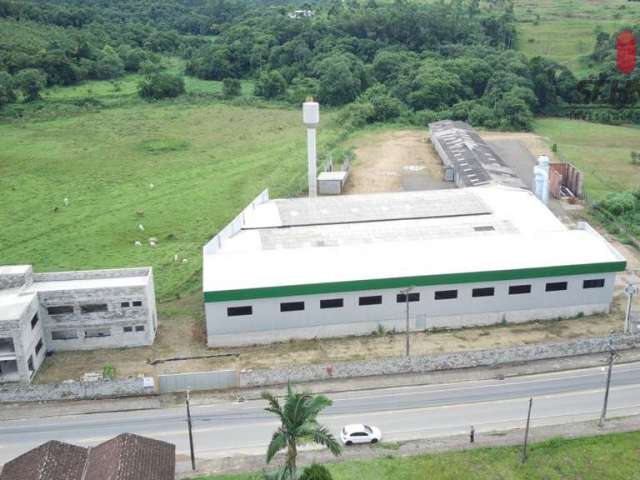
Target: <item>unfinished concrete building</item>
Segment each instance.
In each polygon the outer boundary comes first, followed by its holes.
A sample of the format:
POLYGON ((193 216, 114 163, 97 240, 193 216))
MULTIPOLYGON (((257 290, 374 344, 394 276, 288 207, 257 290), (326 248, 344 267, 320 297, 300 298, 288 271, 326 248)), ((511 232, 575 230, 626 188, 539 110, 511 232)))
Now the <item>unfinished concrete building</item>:
POLYGON ((16 266, 0 266, 0 383, 16 381, 29 382, 44 360, 46 352, 142 346, 152 344, 157 330, 157 318, 152 268, 148 267, 140 268, 46 273, 34 273, 30 265, 16 266))

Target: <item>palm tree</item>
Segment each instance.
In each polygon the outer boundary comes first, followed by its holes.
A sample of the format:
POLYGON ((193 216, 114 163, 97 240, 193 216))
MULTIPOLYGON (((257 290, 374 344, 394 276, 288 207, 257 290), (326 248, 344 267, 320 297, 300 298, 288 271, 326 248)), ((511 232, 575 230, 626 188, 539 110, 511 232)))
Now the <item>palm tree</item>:
POLYGON ((311 440, 316 443, 325 446, 336 456, 340 454, 341 450, 340 445, 326 427, 319 424, 316 419, 320 411, 332 404, 331 400, 323 395, 313 395, 307 392, 294 392, 289 382, 287 392, 283 406, 275 396, 268 392, 262 392, 262 398, 268 401, 269 405, 265 410, 278 416, 282 425, 274 433, 268 447, 266 460, 268 464, 277 453, 286 448, 287 450, 285 466, 283 471, 285 478, 295 479, 297 474, 296 458, 298 445, 305 441, 311 440))

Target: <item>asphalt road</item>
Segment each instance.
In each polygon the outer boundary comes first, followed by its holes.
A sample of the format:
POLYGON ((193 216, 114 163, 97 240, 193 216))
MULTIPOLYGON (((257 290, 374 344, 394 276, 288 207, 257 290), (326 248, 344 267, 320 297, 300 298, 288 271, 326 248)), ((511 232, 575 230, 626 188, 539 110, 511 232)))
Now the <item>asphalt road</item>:
MULTIPOLYGON (((342 425, 349 423, 371 423, 382 429, 384 442, 442 436, 468 432, 471 424, 480 433, 524 426, 529 397, 533 395, 532 427, 599 418, 606 373, 602 367, 579 370, 486 381, 473 381, 449 384, 403 387, 350 392, 330 395, 335 403, 318 418, 337 435, 342 425)), ((130 412, 118 412, 0 422, 0 464, 50 439, 90 446, 123 432, 131 432, 175 443, 179 454, 189 454, 184 407, 130 412)), ((277 423, 271 415, 263 411, 266 402, 256 400, 239 403, 227 403, 192 407, 197 458, 210 458, 239 454, 262 454, 277 423)), ((609 407, 610 416, 640 414, 640 363, 630 363, 614 367, 609 407)))

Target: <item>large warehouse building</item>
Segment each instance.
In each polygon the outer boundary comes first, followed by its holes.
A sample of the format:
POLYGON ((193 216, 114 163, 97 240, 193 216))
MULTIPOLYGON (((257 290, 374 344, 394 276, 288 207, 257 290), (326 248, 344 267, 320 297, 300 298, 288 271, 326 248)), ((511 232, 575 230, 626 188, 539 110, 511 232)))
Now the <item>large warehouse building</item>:
POLYGON ((549 319, 608 311, 612 298, 616 273, 625 268, 625 259, 593 229, 583 222, 577 229, 567 229, 529 190, 494 184, 480 187, 433 191, 269 200, 266 190, 204 247, 203 283, 209 346, 263 343, 294 338, 308 338, 370 333, 382 324, 386 329, 404 329, 406 297, 402 290, 409 287, 410 327, 415 330, 549 319))

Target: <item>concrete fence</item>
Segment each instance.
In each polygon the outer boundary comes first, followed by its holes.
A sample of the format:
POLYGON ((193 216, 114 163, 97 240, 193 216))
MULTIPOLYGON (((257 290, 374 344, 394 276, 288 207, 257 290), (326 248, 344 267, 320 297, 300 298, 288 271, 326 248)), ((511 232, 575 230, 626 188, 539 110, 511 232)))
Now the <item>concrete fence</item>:
POLYGON ((73 382, 54 384, 6 384, 0 385, 0 403, 42 401, 69 400, 87 400, 150 395, 156 395, 155 383, 152 378, 134 378, 114 380, 104 380, 88 382, 73 382))
MULTIPOLYGON (((282 368, 237 371, 232 369, 215 371, 159 375, 159 392, 164 393, 192 390, 218 390, 241 387, 264 387, 284 384, 288 381, 300 383, 326 380, 332 378, 351 378, 384 375, 425 373, 436 371, 508 364, 609 352, 610 346, 619 352, 640 347, 640 333, 629 335, 616 335, 609 337, 592 337, 563 342, 529 345, 489 350, 446 353, 432 356, 394 357, 354 362, 341 362, 330 365, 326 364, 305 365, 282 368)), ((148 395, 156 394, 156 390, 152 379, 135 378, 122 380, 36 385, 8 384, 0 386, 0 402, 19 402, 76 399, 93 399, 148 395)))
POLYGON ((422 373, 444 370, 489 366, 600 353, 609 351, 609 345, 619 351, 640 347, 640 334, 632 335, 617 335, 609 337, 594 337, 563 342, 529 345, 498 349, 463 352, 455 352, 429 356, 395 357, 353 362, 341 362, 330 365, 320 364, 286 368, 266 369, 242 371, 240 375, 240 387, 257 387, 284 384, 288 381, 299 383, 325 380, 331 378, 350 378, 383 375, 422 373))
POLYGON ((223 370, 173 374, 158 375, 159 389, 160 393, 183 392, 189 390, 193 391, 204 390, 218 390, 230 388, 238 386, 238 376, 236 370, 223 370))

